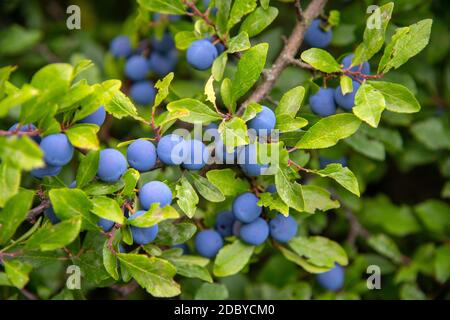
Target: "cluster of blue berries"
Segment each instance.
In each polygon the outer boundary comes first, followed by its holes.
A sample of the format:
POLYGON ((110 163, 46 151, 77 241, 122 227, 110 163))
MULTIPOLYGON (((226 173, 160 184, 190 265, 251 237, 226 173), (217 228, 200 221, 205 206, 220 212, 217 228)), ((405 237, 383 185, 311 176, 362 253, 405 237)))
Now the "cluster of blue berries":
MULTIPOLYGON (((342 94, 342 90, 340 84, 336 89, 321 87, 318 92, 310 96, 309 101, 312 112, 323 117, 335 114, 338 106, 347 111, 351 111, 355 103, 355 97, 360 85, 358 77, 352 76, 353 91, 344 95, 342 94)), ((368 62, 364 62, 361 66, 354 66, 349 70, 353 72, 361 71, 361 74, 368 75, 370 74, 370 66, 368 62)), ((354 55, 350 54, 345 57, 342 61, 344 69, 347 69, 351 66, 354 55)))
MULTIPOLYGON (((46 136, 42 138, 38 135, 33 135, 32 138, 36 143, 38 143, 44 155, 45 166, 41 168, 36 168, 31 171, 32 176, 40 179, 46 176, 57 176, 61 171, 63 166, 67 165, 72 159, 74 152, 74 148, 65 133, 58 133, 46 136)), ((105 120, 106 112, 103 106, 101 106, 94 112, 88 116, 80 120, 79 123, 89 123, 101 126, 105 120)), ((10 132, 14 132, 18 131, 23 132, 37 132, 37 127, 33 124, 29 124, 21 125, 18 122, 8 129, 10 132)))
MULTIPOLYGON (((130 38, 124 35, 118 36, 111 41, 110 46, 110 52, 114 57, 126 59, 124 73, 132 82, 129 92, 130 96, 137 104, 144 105, 148 105, 153 103, 156 93, 153 82, 149 79, 149 75, 152 74, 158 77, 162 77, 174 70, 178 62, 178 55, 173 38, 170 32, 166 30, 161 39, 154 37, 150 39, 151 53, 141 48, 133 49, 130 38)), ((169 21, 175 21, 181 18, 178 16, 169 16, 169 21)), ((157 20, 161 19, 161 15, 155 14, 153 18, 157 20)), ((142 41, 143 46, 148 46, 148 42, 142 41)))
MULTIPOLYGON (((247 192, 240 195, 233 200, 232 211, 226 211, 219 213, 216 217, 215 229, 210 229, 204 230, 198 233, 195 239, 195 245, 197 250, 200 255, 210 258, 214 257, 223 246, 223 238, 231 236, 236 236, 248 244, 257 246, 265 242, 270 235, 274 240, 284 243, 292 239, 297 234, 298 225, 295 219, 291 216, 286 217, 281 214, 277 213, 275 217, 268 222, 261 217, 262 211, 262 207, 257 204, 259 200, 255 194, 247 192)), ((267 190, 269 192, 274 190, 274 186, 270 186, 267 190)))

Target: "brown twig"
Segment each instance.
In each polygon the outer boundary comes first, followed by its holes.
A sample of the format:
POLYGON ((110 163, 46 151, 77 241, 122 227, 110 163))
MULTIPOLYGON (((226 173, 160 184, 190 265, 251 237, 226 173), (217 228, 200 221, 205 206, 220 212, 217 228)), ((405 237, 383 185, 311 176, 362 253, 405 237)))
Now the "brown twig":
POLYGON ((29 137, 38 136, 40 133, 39 129, 27 131, 20 131, 19 128, 18 129, 10 131, 4 130, 0 130, 0 136, 31 136, 29 137))
POLYGON ((36 221, 36 219, 45 209, 50 208, 51 205, 50 200, 46 199, 45 199, 37 206, 29 211, 27 215, 27 221, 31 223, 35 223, 36 221))
POLYGON ((313 0, 302 14, 302 19, 297 21, 291 34, 288 39, 286 44, 272 66, 267 73, 267 75, 264 79, 255 89, 249 97, 241 106, 238 111, 238 114, 242 114, 246 106, 252 102, 259 102, 268 95, 275 84, 276 81, 283 71, 290 63, 297 53, 303 41, 304 35, 311 21, 319 15, 327 1, 325 0, 313 0))

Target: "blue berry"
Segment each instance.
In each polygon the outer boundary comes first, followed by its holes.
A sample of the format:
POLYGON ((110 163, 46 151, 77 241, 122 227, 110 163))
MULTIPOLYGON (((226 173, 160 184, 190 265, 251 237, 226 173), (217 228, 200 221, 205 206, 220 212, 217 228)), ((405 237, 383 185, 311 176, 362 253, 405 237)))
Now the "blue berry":
POLYGON ((159 181, 152 181, 145 184, 140 190, 139 195, 139 199, 142 207, 146 210, 150 209, 151 205, 154 203, 159 203, 160 208, 171 204, 172 200, 172 192, 168 186, 164 183, 159 181))
POLYGON ((336 264, 335 267, 328 271, 323 273, 317 274, 316 278, 321 287, 322 287, 327 290, 336 291, 340 290, 342 288, 344 281, 344 270, 340 265, 336 264))
POLYGON ((61 221, 56 215, 54 211, 53 207, 49 207, 51 208, 47 208, 44 212, 44 215, 49 219, 52 224, 56 224, 60 222, 61 221))
MULTIPOLYGON (((132 232, 133 242, 136 244, 140 245, 144 245, 149 243, 156 239, 156 238, 158 231, 158 226, 156 223, 155 225, 148 227, 142 228, 134 226, 130 226, 131 234, 132 232)), ((146 212, 145 210, 141 210, 136 212, 128 218, 128 220, 132 220, 146 212)))
POLYGON ((84 123, 95 124, 99 126, 100 126, 104 123, 106 116, 106 112, 104 106, 100 106, 98 109, 86 117, 80 120, 79 123, 84 123))
POLYGON ((255 220, 260 216, 262 211, 262 207, 257 204, 259 200, 257 196, 249 192, 247 192, 240 195, 234 199, 233 203, 232 208, 235 218, 244 223, 249 223, 255 220))
POLYGON ((130 89, 130 95, 134 102, 141 105, 146 105, 153 104, 155 97, 156 92, 154 86, 154 85, 151 81, 145 80, 147 81, 140 81, 133 84, 130 89))
POLYGON ((118 181, 127 169, 127 162, 123 154, 118 151, 114 149, 108 148, 110 149, 105 149, 100 152, 99 164, 98 166, 97 175, 102 181, 107 182, 114 182, 118 181))
POLYGON ((180 165, 184 160, 186 158, 188 145, 184 139, 180 136, 173 134, 168 134, 170 135, 163 136, 158 143, 157 148, 157 153, 158 157, 164 164, 169 165, 180 165))
POLYGON ((138 55, 134 55, 128 59, 125 65, 125 74, 132 80, 137 81, 145 79, 147 75, 149 70, 148 69, 147 60, 142 56, 138 55))
POLYGON ((216 220, 215 229, 222 235, 220 236, 226 237, 231 236, 233 233, 232 229, 235 221, 235 219, 234 215, 232 211, 223 211, 225 212, 221 212, 216 216, 216 220))
POLYGON ((129 56, 132 52, 131 42, 128 36, 125 36, 121 35, 123 36, 118 36, 113 39, 110 44, 110 51, 114 57, 125 57, 129 56))
POLYGON ((127 160, 130 166, 136 169, 141 172, 148 171, 155 167, 157 158, 156 155, 156 149, 152 142, 142 139, 138 139, 129 145, 127 149, 127 160))
POLYGON ((321 28, 321 19, 314 19, 311 24, 305 33, 304 40, 306 43, 312 47, 319 48, 324 48, 328 46, 331 42, 333 33, 332 35, 332 30, 326 31, 321 28))
POLYGON ((217 231, 213 230, 204 230, 199 232, 195 238, 195 246, 199 254, 205 257, 210 258, 214 257, 223 246, 223 241, 221 235, 217 231))
POLYGON ((150 56, 148 60, 148 68, 152 71, 157 75, 162 77, 166 75, 174 70, 178 61, 178 51, 173 50, 166 54, 157 52, 153 52, 150 56))
POLYGON ((257 153, 257 148, 256 144, 249 144, 240 149, 238 153, 238 162, 241 168, 246 175, 253 177, 259 176, 265 172, 269 168, 269 164, 258 164, 257 153))
MULTIPOLYGON (((353 57, 354 59, 354 54, 350 54, 343 58, 342 62, 344 69, 348 69, 352 63, 353 57)), ((370 73, 370 64, 366 61, 362 63, 361 72, 366 75, 369 75, 370 73)), ((350 71, 355 72, 359 71, 360 67, 361 66, 353 66, 350 70, 350 71)))
POLYGON ((297 234, 298 225, 295 219, 290 216, 286 217, 281 214, 277 214, 277 216, 269 222, 270 228, 270 233, 271 237, 278 241, 283 243, 287 242, 293 238, 297 234))
POLYGON ((325 168, 328 165, 334 163, 338 163, 342 165, 343 166, 347 166, 347 161, 346 157, 336 158, 338 159, 333 159, 325 157, 320 156, 319 159, 320 166, 321 168, 325 168))
POLYGON ((41 179, 46 176, 56 176, 61 172, 62 168, 61 166, 56 166, 46 165, 45 167, 41 168, 34 169, 30 172, 33 177, 41 179))
POLYGON ((247 124, 249 129, 253 129, 257 131, 258 134, 261 134, 265 133, 268 135, 270 135, 271 130, 275 128, 276 122, 276 118, 274 112, 269 108, 265 106, 262 106, 262 110, 252 119, 247 124))
POLYGON ((269 232, 269 228, 267 223, 263 218, 258 218, 252 222, 247 224, 243 224, 240 229, 240 238, 245 242, 251 245, 259 245, 263 243, 268 238, 269 232))
POLYGON ((321 87, 318 92, 310 96, 309 102, 312 112, 318 115, 323 117, 332 115, 336 113, 336 107, 334 99, 334 89, 321 87))
POLYGON ((158 39, 154 37, 151 40, 152 48, 161 53, 167 53, 175 48, 175 44, 173 39, 170 33, 166 32, 163 36, 162 39, 158 39))
MULTIPOLYGON (((33 131, 37 129, 35 125, 33 124, 26 124, 20 126, 20 132, 28 132, 33 131)), ((13 132, 11 131, 16 131, 18 127, 21 124, 17 123, 10 127, 8 131, 13 132)), ((41 139, 41 137, 37 135, 31 137, 36 143, 40 143, 41 139)))
POLYGON ((44 159, 46 163, 52 166, 63 166, 70 162, 73 156, 74 150, 72 145, 65 134, 60 133, 58 134, 54 134, 44 137, 41 142, 40 145, 41 150, 44 152, 44 159))
POLYGON ((217 57, 218 53, 216 47, 209 41, 204 39, 202 40, 197 40, 192 43, 189 47, 187 51, 187 60, 190 65, 196 69, 201 70, 205 70, 210 68, 217 57))
POLYGON ((334 93, 334 97, 336 104, 345 110, 350 111, 351 111, 354 106, 355 102, 355 97, 358 90, 360 86, 359 82, 355 81, 353 81, 353 91, 344 95, 342 94, 342 90, 340 85, 335 89, 334 93))
POLYGON ((194 139, 190 139, 192 140, 186 141, 187 145, 186 152, 186 157, 183 163, 183 167, 189 170, 199 170, 203 168, 208 160, 209 154, 208 150, 202 141, 194 139))
POLYGON ((108 220, 109 219, 100 218, 97 224, 101 227, 104 232, 109 232, 115 224, 114 221, 108 220))

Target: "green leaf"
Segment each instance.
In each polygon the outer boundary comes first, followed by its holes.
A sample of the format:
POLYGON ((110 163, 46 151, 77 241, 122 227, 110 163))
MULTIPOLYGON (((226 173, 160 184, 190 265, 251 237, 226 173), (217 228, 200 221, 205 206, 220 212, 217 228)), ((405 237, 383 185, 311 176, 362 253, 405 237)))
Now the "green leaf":
POLYGON ((230 112, 230 113, 234 113, 236 108, 236 103, 233 99, 232 86, 232 82, 230 78, 225 78, 222 82, 220 90, 221 97, 224 105, 227 107, 230 112))
POLYGON ((220 120, 221 116, 215 111, 203 103, 198 100, 187 98, 171 102, 167 105, 167 109, 171 113, 176 112, 180 110, 185 110, 189 112, 187 116, 180 117, 180 120, 190 123, 210 122, 220 120))
POLYGON ((424 120, 417 122, 412 125, 410 130, 415 138, 429 149, 431 150, 450 149, 450 139, 448 139, 450 132, 450 127, 447 122, 441 118, 433 118, 431 117, 424 120))
POLYGON ((162 221, 169 219, 174 219, 179 218, 178 212, 171 206, 167 205, 162 208, 159 205, 159 203, 153 203, 148 211, 143 214, 132 219, 127 219, 127 223, 134 226, 142 228, 146 228, 154 225, 162 221))
POLYGON ((48 224, 43 227, 33 234, 26 243, 25 247, 29 249, 39 249, 42 251, 52 251, 63 247, 71 243, 78 237, 81 227, 81 223, 82 221, 80 216, 76 216, 70 219, 65 220, 55 225, 48 224))
MULTIPOLYGON (((298 86, 291 89, 284 94, 281 99, 276 109, 275 108, 275 113, 277 116, 282 115, 288 115, 292 117, 295 117, 300 108, 305 95, 305 88, 301 86, 298 86)), ((278 120, 277 123, 278 125, 278 120)))
POLYGON ((367 19, 367 24, 364 33, 363 38, 363 42, 357 47, 355 51, 355 55, 352 62, 353 65, 359 65, 365 61, 367 61, 375 55, 382 47, 384 43, 386 29, 391 17, 394 5, 392 2, 390 2, 376 9, 372 15, 367 19))
POLYGON ((212 75, 216 81, 220 81, 222 79, 226 66, 228 60, 228 56, 227 52, 223 52, 219 57, 214 60, 212 67, 212 75))
POLYGON ((215 108, 217 108, 216 101, 216 96, 214 86, 214 77, 212 76, 211 75, 207 82, 204 89, 204 92, 206 96, 206 100, 210 102, 215 108))
POLYGON ((262 111, 262 107, 260 104, 256 103, 250 103, 250 104, 246 106, 241 118, 244 122, 247 122, 255 117, 256 117, 257 114, 262 111))
POLYGON ((419 218, 428 230, 434 233, 443 235, 447 234, 450 230, 450 205, 442 201, 431 199, 415 206, 414 210, 419 218))
POLYGON ((326 51, 322 49, 316 48, 312 48, 302 52, 301 59, 316 69, 323 72, 328 73, 340 72, 341 68, 340 64, 335 60, 331 54, 326 51))
POLYGON ((296 147, 300 149, 318 149, 331 147, 336 144, 339 140, 347 138, 356 132, 360 126, 361 122, 358 118, 351 114, 337 114, 321 119, 309 129, 297 143, 296 147))
POLYGON ((354 114, 359 118, 367 123, 373 127, 377 127, 381 118, 381 115, 384 110, 386 106, 385 100, 383 94, 379 91, 367 83, 363 83, 356 93, 355 100, 355 105, 352 109, 354 114))
POLYGON ((18 55, 24 53, 38 43, 42 37, 42 31, 34 29, 26 29, 19 25, 13 24, 15 25, 5 26, 0 32, 0 55, 3 56, 18 55))
POLYGON ((73 146, 78 148, 85 149, 97 150, 99 147, 99 141, 97 135, 98 130, 99 132, 99 126, 92 124, 77 124, 66 130, 66 134, 69 140, 73 146))
POLYGON ((185 8, 182 1, 180 0, 138 0, 138 4, 145 9, 153 12, 157 12, 165 14, 185 14, 185 8))
POLYGON ((408 88, 399 84, 387 82, 379 81, 369 81, 368 83, 374 88, 380 92, 384 97, 386 105, 386 109, 390 111, 401 113, 414 113, 420 111, 420 104, 408 88))
POLYGON ((102 104, 108 112, 117 112, 119 117, 122 117, 128 114, 125 112, 121 112, 120 107, 112 105, 112 98, 120 92, 121 84, 121 80, 108 80, 99 84, 95 84, 92 86, 93 90, 92 94, 91 94, 77 104, 77 107, 81 105, 81 109, 78 110, 74 116, 73 121, 77 121, 91 114, 99 108, 102 104))
POLYGON ((32 269, 32 264, 24 263, 18 260, 5 260, 3 262, 5 269, 7 275, 11 283, 16 287, 20 289, 24 288, 27 283, 28 283, 29 279, 29 274, 32 269))
POLYGON ((229 30, 235 25, 240 22, 243 17, 248 14, 252 12, 256 9, 257 5, 257 0, 235 0, 231 9, 227 25, 227 30, 229 30))
POLYGON ((225 197, 218 187, 217 187, 213 184, 207 179, 197 174, 192 173, 188 173, 188 177, 194 185, 195 187, 202 197, 209 201, 214 202, 221 202, 225 200, 225 197))
POLYGON ((447 181, 444 186, 441 192, 441 197, 444 198, 450 198, 450 181, 447 181))
POLYGON ((344 75, 340 77, 340 81, 341 91, 342 95, 353 92, 353 79, 349 77, 344 75))
POLYGON ((160 105, 169 94, 169 87, 174 77, 174 73, 172 72, 168 74, 162 79, 160 79, 155 83, 155 88, 158 89, 158 93, 156 95, 155 100, 153 105, 153 109, 160 105))
POLYGON ((236 274, 240 271, 246 266, 250 259, 255 248, 256 247, 245 244, 239 240, 235 240, 232 244, 227 245, 220 249, 218 253, 214 262, 214 266, 213 271, 214 275, 218 277, 224 277, 236 274))
POLYGON ((388 234, 401 237, 418 232, 421 228, 410 207, 405 205, 399 206, 392 204, 389 198, 383 195, 379 195, 374 198, 366 198, 363 203, 363 208, 360 213, 361 221, 366 227, 377 227, 382 229, 388 234))
POLYGON ((239 32, 247 32, 249 37, 253 37, 259 34, 271 24, 275 19, 278 15, 278 9, 274 7, 263 8, 259 7, 249 15, 243 22, 240 27, 239 32))
POLYGON ((93 206, 91 210, 94 214, 101 218, 113 221, 119 224, 124 224, 124 214, 116 200, 103 196, 95 197, 91 200, 93 206))
POLYGON ((218 35, 222 37, 222 36, 226 34, 228 30, 227 25, 231 7, 232 0, 216 0, 215 3, 217 9, 216 28, 218 32, 218 35))
POLYGON ((426 296, 420 289, 416 283, 404 283, 400 289, 400 293, 399 294, 401 299, 404 300, 424 300, 427 298, 426 296))
POLYGON ((221 139, 229 152, 233 152, 235 148, 239 146, 246 145, 249 143, 249 138, 247 130, 247 126, 245 121, 238 117, 234 117, 230 120, 221 122, 218 130, 220 134, 221 139))
POLYGON ((230 53, 234 53, 243 51, 249 49, 251 46, 249 39, 249 35, 244 31, 245 32, 241 32, 236 36, 234 37, 229 40, 227 52, 230 53))
MULTIPOLYGON (((269 47, 267 43, 261 43, 254 46, 243 54, 238 62, 237 71, 235 75, 234 80, 232 83, 232 89, 233 101, 235 102, 251 89, 258 80, 263 69, 265 65, 268 51, 268 47, 269 47)), ((237 2, 233 5, 236 6, 237 2)))
POLYGON ((302 187, 304 203, 304 211, 313 214, 318 210, 323 211, 339 208, 340 206, 339 201, 331 199, 331 194, 325 189, 321 187, 313 185, 303 185, 302 187))
POLYGON ((336 262, 343 266, 348 265, 348 258, 345 251, 338 243, 326 238, 319 236, 304 237, 300 236, 292 239, 288 243, 292 250, 300 256, 302 256, 306 258, 308 262, 320 267, 333 268, 336 262))
POLYGON ((176 47, 179 50, 184 50, 188 49, 192 42, 198 40, 196 33, 192 31, 181 31, 176 33, 174 38, 176 47))
POLYGON ((449 279, 450 275, 450 246, 448 245, 444 245, 436 249, 434 265, 436 277, 439 282, 444 283, 449 279))
POLYGON ((304 207, 302 188, 301 185, 294 181, 290 181, 290 175, 291 169, 287 167, 280 167, 278 171, 275 175, 275 183, 277 192, 280 197, 289 207, 293 208, 298 211, 303 211, 304 207))
POLYGON ((346 167, 343 167, 341 164, 335 163, 327 165, 324 169, 318 170, 310 170, 313 172, 323 177, 328 177, 334 179, 335 181, 354 194, 360 197, 360 193, 357 179, 351 170, 346 167))
POLYGON ((398 264, 402 262, 402 255, 396 244, 394 240, 384 234, 376 234, 378 235, 373 235, 368 238, 367 242, 369 246, 379 253, 389 258, 398 264))
POLYGON ((36 89, 26 84, 20 89, 8 95, 0 101, 0 117, 4 117, 8 114, 9 110, 26 102, 39 94, 39 90, 36 89))
POLYGON ((123 181, 125 185, 121 193, 126 197, 132 197, 135 193, 135 189, 139 180, 140 176, 140 172, 132 168, 129 168, 122 177, 121 180, 123 181))
POLYGON ((430 19, 425 19, 407 27, 397 29, 390 42, 386 47, 378 68, 379 72, 386 73, 393 68, 396 69, 408 61, 412 57, 416 55, 424 49, 428 44, 431 32, 432 20, 430 19))
POLYGON ((153 257, 148 257, 144 255, 119 253, 117 256, 120 261, 126 268, 133 278, 154 297, 172 297, 180 294, 180 287, 173 279, 176 273, 176 269, 169 261, 153 257))
POLYGON ((196 211, 196 207, 199 201, 199 198, 195 190, 186 178, 183 176, 180 180, 180 184, 176 185, 177 198, 177 203, 181 210, 190 218, 194 216, 196 211))
POLYGON ((109 246, 109 239, 107 239, 104 244, 103 249, 103 264, 106 270, 113 279, 118 280, 119 280, 119 276, 117 259, 116 257, 110 249, 109 246))
POLYGON ((112 194, 124 188, 125 184, 125 183, 122 179, 114 183, 110 183, 96 182, 91 183, 84 188, 84 192, 88 195, 92 196, 96 196, 112 194))
MULTIPOLYGON (((376 140, 369 139, 366 134, 359 131, 352 136, 346 139, 345 142, 349 145, 356 151, 366 156, 375 160, 383 161, 385 158, 385 149, 384 144, 376 140)), ((376 130, 381 129, 377 128, 376 130)))
POLYGON ((185 277, 193 278, 197 278, 207 282, 212 282, 212 278, 209 272, 205 267, 208 264, 209 260, 203 257, 184 255, 176 256, 168 257, 168 260, 177 268, 177 273, 185 277))
POLYGON ((7 163, 3 162, 0 165, 0 208, 2 208, 8 200, 18 192, 20 184, 21 178, 21 171, 7 163))
POLYGON ((229 295, 227 287, 223 284, 213 283, 203 283, 197 291, 194 297, 195 300, 225 300, 227 299, 229 295))
POLYGON ((23 189, 13 196, 6 202, 4 207, 0 214, 0 243, 5 244, 14 234, 17 229, 25 219, 30 208, 33 202, 34 191, 23 189))
POLYGON ((292 251, 288 249, 281 246, 279 248, 284 257, 288 260, 295 263, 300 266, 308 272, 315 274, 320 273, 322 273, 330 270, 330 268, 329 267, 325 267, 317 266, 311 263, 310 263, 305 259, 299 256, 299 255, 292 251))
POLYGON ((217 169, 208 171, 206 174, 207 179, 221 191, 223 195, 228 196, 233 196, 245 192, 249 190, 250 186, 247 180, 244 180, 236 177, 236 172, 229 168, 224 169, 217 169))
POLYGON ((277 115, 277 117, 275 129, 278 129, 282 133, 286 132, 295 131, 306 126, 309 122, 304 118, 299 117, 293 118, 292 116, 285 114, 280 114, 282 115, 277 115))
POLYGON ((77 171, 76 180, 77 188, 81 189, 94 178, 96 174, 98 169, 99 159, 99 151, 90 151, 80 162, 79 167, 77 171))
POLYGON ((283 214, 284 216, 288 216, 289 212, 289 206, 281 200, 281 199, 278 194, 272 194, 267 192, 259 194, 259 198, 258 205, 261 206, 269 208, 270 210, 274 210, 279 212, 283 214))
POLYGON ((157 237, 155 241, 159 244, 171 246, 184 243, 193 237, 197 229, 195 225, 191 223, 183 223, 185 222, 175 224, 171 221, 162 221, 158 226, 158 232, 157 237))
POLYGON ((3 162, 7 163, 11 166, 20 169, 26 170, 30 170, 34 168, 38 168, 44 166, 43 153, 36 143, 27 136, 15 137, 0 137, 0 157, 3 162))
POLYGON ((117 91, 109 103, 105 104, 105 108, 108 113, 112 114, 115 118, 120 119, 129 116, 139 121, 143 121, 143 119, 139 116, 136 108, 128 96, 126 96, 122 91, 117 91))
POLYGON ((83 222, 89 225, 89 228, 97 229, 97 222, 94 216, 89 212, 92 208, 92 204, 91 202, 83 191, 79 189, 60 188, 50 190, 49 195, 53 208, 57 216, 62 220, 68 219, 79 216, 83 218, 83 222))

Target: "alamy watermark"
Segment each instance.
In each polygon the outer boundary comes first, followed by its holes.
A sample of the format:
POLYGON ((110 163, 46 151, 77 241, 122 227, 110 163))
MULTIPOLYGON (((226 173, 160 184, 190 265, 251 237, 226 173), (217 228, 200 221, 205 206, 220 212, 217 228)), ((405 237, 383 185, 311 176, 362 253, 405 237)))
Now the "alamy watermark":
POLYGON ((81 29, 81 10, 79 6, 77 5, 71 5, 67 7, 66 12, 66 13, 69 14, 68 18, 66 20, 66 25, 69 30, 77 30, 81 29))

